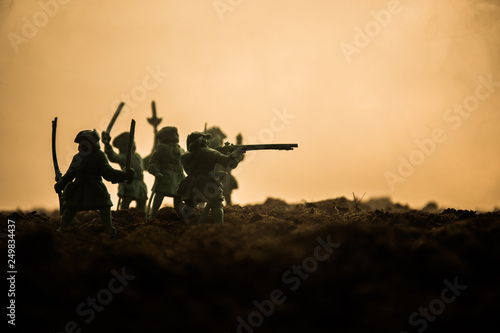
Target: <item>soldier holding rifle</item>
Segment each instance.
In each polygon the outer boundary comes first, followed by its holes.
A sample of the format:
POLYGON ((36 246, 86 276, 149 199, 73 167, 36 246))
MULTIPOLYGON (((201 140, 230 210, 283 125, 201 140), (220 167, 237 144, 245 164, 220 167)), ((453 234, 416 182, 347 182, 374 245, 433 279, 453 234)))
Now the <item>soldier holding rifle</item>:
MULTIPOLYGON (((131 164, 135 172, 135 177, 133 181, 129 183, 120 183, 118 187, 118 195, 119 199, 117 209, 129 209, 130 204, 132 201, 136 201, 136 209, 144 212, 147 199, 147 187, 143 180, 143 161, 139 154, 136 151, 136 146, 134 141, 132 141, 131 164)), ((122 169, 125 167, 127 157, 129 137, 129 132, 124 132, 117 136, 113 141, 113 146, 118 149, 119 153, 116 153, 110 143, 111 139, 110 132, 115 122, 124 106, 124 102, 121 102, 116 110, 105 131, 101 134, 105 152, 110 162, 118 163, 122 169)))
POLYGON ((215 224, 220 224, 224 223, 223 203, 224 199, 223 190, 221 180, 230 170, 236 168, 239 162, 243 159, 243 155, 246 151, 253 150, 291 150, 299 146, 296 144, 267 144, 245 145, 233 145, 228 143, 215 149, 209 148, 209 140, 212 136, 208 133, 194 132, 188 135, 187 142, 188 152, 181 156, 181 162, 188 176, 179 186, 178 192, 185 205, 182 210, 182 216, 187 222, 195 207, 199 203, 206 202, 206 205, 198 220, 198 224, 204 222, 210 210, 215 224), (216 164, 224 165, 226 171, 222 172, 216 172, 215 168, 216 164))
POLYGON ((243 157, 243 151, 240 149, 236 149, 230 153, 224 154, 216 150, 209 147, 209 140, 212 136, 208 133, 194 132, 187 136, 187 144, 188 152, 181 156, 181 162, 188 176, 179 184, 178 193, 185 204, 182 210, 182 215, 187 222, 196 205, 206 201, 205 207, 197 223, 204 223, 210 209, 212 214, 213 219, 215 224, 222 224, 224 220, 223 203, 224 199, 222 187, 220 180, 221 174, 214 171, 216 164, 221 164, 228 170, 236 167, 243 157))
MULTIPOLYGON (((111 213, 111 209, 112 203, 108 192, 103 182, 101 177, 111 182, 118 183, 126 181, 131 182, 134 178, 135 171, 130 168, 130 158, 127 158, 127 163, 124 171, 111 168, 103 151, 101 151, 99 143, 99 136, 96 131, 85 130, 78 133, 74 141, 78 144, 78 152, 74 157, 68 170, 64 176, 57 176, 60 175, 55 154, 55 130, 56 118, 53 123, 53 156, 57 182, 55 185, 55 189, 62 199, 62 206, 61 208, 62 218, 58 232, 64 229, 71 223, 77 211, 90 210, 99 210, 101 215, 103 225, 106 233, 111 234, 116 233, 116 228, 112 226, 111 213)), ((133 135, 135 122, 132 121, 128 153, 130 155, 133 139, 133 135)))
MULTIPOLYGON (((133 181, 129 183, 120 183, 118 186, 118 196, 120 199, 118 209, 129 209, 131 201, 136 201, 136 209, 139 211, 145 211, 147 196, 147 188, 143 178, 144 178, 143 173, 144 169, 143 165, 143 161, 141 157, 136 151, 136 146, 134 141, 132 147, 131 166, 135 172, 135 176, 133 181)), ((110 143, 111 139, 109 132, 104 131, 102 134, 102 141, 104 145, 104 150, 110 162, 118 163, 122 169, 125 167, 127 152, 127 147, 130 135, 129 132, 124 132, 117 136, 113 141, 113 146, 118 148, 119 153, 116 153, 110 143)))
MULTIPOLYGON (((221 179, 222 186, 224 198, 227 206, 232 206, 232 193, 234 189, 238 189, 238 184, 236 178, 231 174, 231 170, 226 169, 223 165, 217 164, 215 168, 215 172, 221 171, 226 173, 221 179)), ((209 141, 209 147, 216 149, 223 145, 224 139, 228 136, 218 127, 213 126, 204 131, 212 135, 209 141)), ((236 140, 237 144, 242 144, 243 139, 241 133, 237 135, 236 140)))

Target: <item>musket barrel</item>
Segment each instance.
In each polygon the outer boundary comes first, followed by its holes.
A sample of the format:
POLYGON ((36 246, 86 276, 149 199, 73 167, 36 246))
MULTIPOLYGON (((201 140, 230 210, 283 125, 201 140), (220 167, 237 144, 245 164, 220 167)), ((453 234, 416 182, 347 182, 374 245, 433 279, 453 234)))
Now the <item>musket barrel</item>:
POLYGON ((109 123, 107 129, 106 127, 106 132, 109 134, 115 122, 121 111, 124 106, 125 103, 123 102, 121 102, 118 107, 109 123))
POLYGON ((132 152, 132 148, 134 140, 135 130, 135 120, 133 119, 132 118, 131 123, 129 135, 129 140, 127 150, 126 160, 126 164, 125 167, 130 170, 132 152))
POLYGON ((230 153, 234 151, 240 147, 244 152, 248 151, 267 150, 293 150, 294 148, 298 148, 298 144, 259 144, 239 145, 235 145, 227 143, 214 149, 224 153, 230 153))
POLYGON ((258 150, 293 150, 293 148, 298 148, 298 144, 253 144, 249 145, 241 145, 245 151, 258 150))
POLYGON ((59 181, 62 176, 62 174, 60 171, 58 164, 56 150, 56 138, 57 122, 57 118, 56 116, 52 122, 52 152, 53 162, 55 174, 55 181, 59 181))

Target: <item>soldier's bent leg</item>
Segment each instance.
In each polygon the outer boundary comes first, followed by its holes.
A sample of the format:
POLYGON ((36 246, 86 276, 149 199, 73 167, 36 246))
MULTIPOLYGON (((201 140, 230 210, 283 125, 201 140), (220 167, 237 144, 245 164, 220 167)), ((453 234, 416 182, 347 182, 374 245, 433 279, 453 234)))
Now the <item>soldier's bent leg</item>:
POLYGON ((112 225, 111 211, 111 207, 100 208, 100 213, 103 225, 106 233, 111 234, 116 234, 117 232, 116 228, 112 225))
POLYGON ((224 223, 224 219, 223 202, 222 200, 217 199, 211 202, 212 215, 214 222, 214 224, 222 224, 224 223))
POLYGON ((164 195, 159 193, 155 193, 154 196, 153 203, 150 212, 150 217, 155 217, 157 213, 161 206, 162 202, 164 198, 164 195))
POLYGON ((121 209, 128 210, 130 206, 130 204, 132 200, 131 198, 127 197, 123 197, 121 201, 121 207, 118 208, 121 209))
POLYGON ((142 199, 140 200, 136 200, 136 209, 139 211, 143 212, 145 211, 146 203, 146 199, 142 199))
POLYGON ((58 227, 57 231, 61 231, 67 227, 71 222, 76 214, 76 209, 72 207, 66 207, 63 214, 60 224, 59 229, 58 227))

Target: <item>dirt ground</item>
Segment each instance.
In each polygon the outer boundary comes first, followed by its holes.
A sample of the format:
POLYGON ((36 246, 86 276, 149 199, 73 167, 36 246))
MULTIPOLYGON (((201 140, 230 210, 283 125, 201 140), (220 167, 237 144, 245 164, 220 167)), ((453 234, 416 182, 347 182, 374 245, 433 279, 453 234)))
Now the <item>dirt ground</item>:
POLYGON ((497 332, 500 294, 500 212, 483 213, 438 208, 433 203, 424 210, 415 210, 383 200, 373 200, 356 208, 351 200, 340 198, 318 202, 292 204, 276 199, 269 199, 261 205, 229 207, 225 209, 225 225, 183 223, 171 208, 163 208, 156 219, 144 220, 144 213, 129 211, 113 211, 113 222, 119 233, 112 236, 104 234, 98 212, 81 212, 67 231, 56 232, 60 218, 59 214, 43 212, 2 212, 2 246, 6 253, 8 219, 15 221, 16 261, 16 328, 22 332, 344 332, 497 332))

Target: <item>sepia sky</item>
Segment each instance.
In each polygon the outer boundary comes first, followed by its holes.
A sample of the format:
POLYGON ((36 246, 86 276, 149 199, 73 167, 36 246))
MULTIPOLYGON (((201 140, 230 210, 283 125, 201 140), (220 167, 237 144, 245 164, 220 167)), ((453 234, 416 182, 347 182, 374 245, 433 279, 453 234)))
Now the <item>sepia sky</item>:
MULTIPOLYGON (((64 174, 78 146, 73 142, 76 133, 84 129, 104 130, 120 101, 127 103, 111 133, 112 137, 128 129, 132 117, 137 121, 136 140, 139 154, 147 155, 152 148, 153 130, 145 119, 151 116, 151 101, 155 99, 162 126, 177 126, 183 148, 188 133, 218 124, 232 142, 240 131, 246 143, 299 143, 298 150, 250 152, 234 173, 241 187, 233 193, 233 202, 241 204, 262 202, 268 197, 282 198, 288 202, 314 201, 366 193, 366 198, 385 196, 417 208, 432 200, 441 206, 488 210, 500 205, 500 0, 366 0, 346 1, 324 0, 105 0, 0 0, 0 141, 2 146, 0 209, 56 208, 57 204, 51 153, 51 120, 58 116, 57 151, 61 170, 64 174)), ((106 183, 116 205, 117 186, 106 183)), ((146 179, 149 189, 154 178, 146 172, 146 179)))

